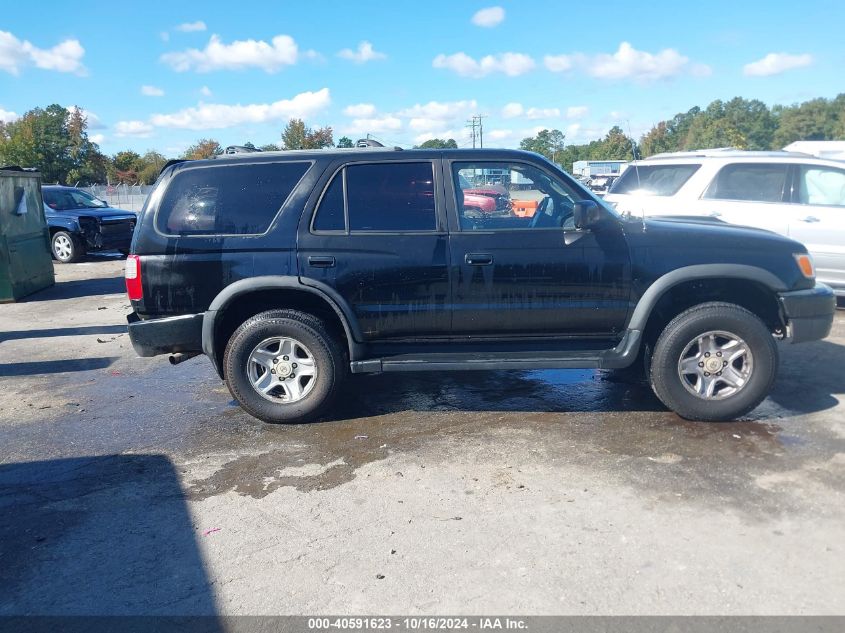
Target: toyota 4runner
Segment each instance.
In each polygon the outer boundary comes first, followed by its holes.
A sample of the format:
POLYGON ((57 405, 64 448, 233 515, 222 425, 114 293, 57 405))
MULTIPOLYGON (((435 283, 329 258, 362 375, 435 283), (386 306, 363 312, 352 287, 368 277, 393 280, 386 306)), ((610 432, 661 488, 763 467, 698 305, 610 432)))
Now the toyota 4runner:
POLYGON ((169 353, 174 364, 204 352, 244 409, 266 422, 299 422, 322 415, 347 373, 416 371, 596 368, 641 370, 662 402, 685 418, 709 421, 731 419, 749 412, 767 396, 777 373, 779 339, 795 342, 821 339, 830 332, 836 303, 831 289, 815 282, 813 264, 803 244, 772 233, 705 220, 623 219, 555 165, 535 154, 508 150, 398 150, 369 148, 331 151, 242 154, 169 164, 163 171, 138 220, 125 276, 133 311, 128 320, 133 348, 143 357, 169 353), (463 189, 490 174, 510 173, 522 197, 538 201, 533 215, 479 214, 463 189))

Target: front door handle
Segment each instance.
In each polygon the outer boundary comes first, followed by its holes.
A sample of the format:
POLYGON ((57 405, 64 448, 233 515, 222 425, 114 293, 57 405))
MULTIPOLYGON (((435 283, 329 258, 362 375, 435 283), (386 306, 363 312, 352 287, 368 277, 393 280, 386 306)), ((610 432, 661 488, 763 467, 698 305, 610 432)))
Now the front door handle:
POLYGON ((473 253, 467 253, 465 256, 465 261, 468 265, 481 266, 489 265, 493 264, 493 257, 491 254, 473 253))
POLYGON ((308 257, 308 262, 310 266, 320 268, 330 268, 335 266, 336 262, 334 256, 312 256, 314 255, 308 257))
POLYGON ((813 216, 806 216, 808 217, 801 218, 800 221, 808 223, 813 223, 820 222, 820 221, 817 217, 813 216))

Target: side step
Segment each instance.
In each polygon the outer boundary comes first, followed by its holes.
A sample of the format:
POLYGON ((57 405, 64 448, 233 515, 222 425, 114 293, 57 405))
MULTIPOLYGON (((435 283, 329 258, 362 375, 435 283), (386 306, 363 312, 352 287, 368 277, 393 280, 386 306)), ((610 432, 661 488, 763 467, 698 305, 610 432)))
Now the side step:
POLYGON ((641 333, 636 330, 629 330, 615 348, 599 350, 544 353, 535 351, 525 352, 457 352, 452 354, 438 353, 402 354, 363 360, 351 361, 350 368, 352 373, 401 372, 408 371, 492 370, 566 369, 585 368, 615 369, 629 366, 638 355, 641 333))

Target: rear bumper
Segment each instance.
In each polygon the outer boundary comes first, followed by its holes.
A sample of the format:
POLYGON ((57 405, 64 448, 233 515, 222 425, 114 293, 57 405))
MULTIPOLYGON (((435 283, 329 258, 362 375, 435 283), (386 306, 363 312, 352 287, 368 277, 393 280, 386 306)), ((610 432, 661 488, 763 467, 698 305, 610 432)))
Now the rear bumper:
POLYGON ((795 343, 823 339, 830 334, 836 308, 836 299, 833 290, 824 284, 817 283, 814 288, 799 291, 780 293, 779 298, 788 328, 787 337, 789 341, 795 343))
POLYGON ((202 326, 204 313, 155 319, 141 320, 134 312, 127 316, 129 336, 134 349, 139 356, 146 357, 172 353, 202 352, 202 326))

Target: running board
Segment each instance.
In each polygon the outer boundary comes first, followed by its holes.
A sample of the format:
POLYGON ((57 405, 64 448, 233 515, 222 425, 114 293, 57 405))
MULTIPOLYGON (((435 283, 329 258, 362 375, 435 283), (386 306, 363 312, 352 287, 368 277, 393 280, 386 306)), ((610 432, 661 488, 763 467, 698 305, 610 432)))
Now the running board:
POLYGON ((481 370, 573 369, 582 368, 616 369, 626 367, 632 364, 638 353, 641 334, 638 330, 629 330, 615 348, 599 350, 545 353, 536 351, 526 352, 458 352, 453 354, 435 353, 403 354, 371 359, 352 361, 350 367, 352 373, 365 373, 421 371, 481 370))

